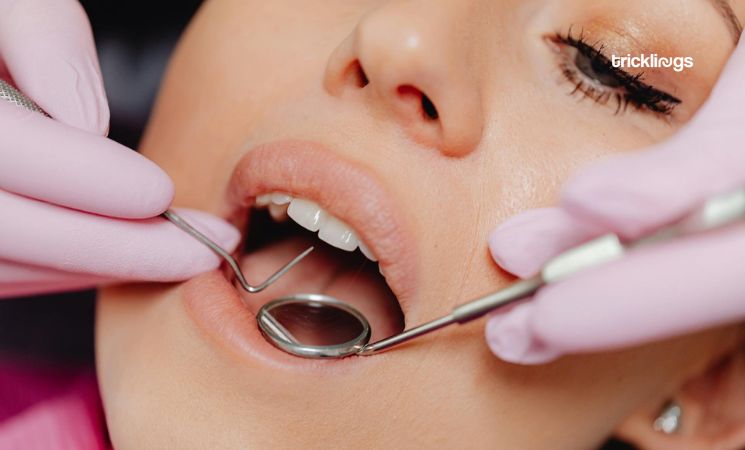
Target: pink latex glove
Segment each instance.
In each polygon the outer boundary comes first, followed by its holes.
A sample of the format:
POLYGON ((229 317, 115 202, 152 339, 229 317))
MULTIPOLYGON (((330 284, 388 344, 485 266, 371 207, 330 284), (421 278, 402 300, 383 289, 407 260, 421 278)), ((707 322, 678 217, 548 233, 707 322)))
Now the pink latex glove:
MULTIPOLYGON (((90 27, 83 8, 75 0, 0 0, 0 73, 36 102, 55 119, 51 119, 0 100, 0 297, 88 287, 113 279, 168 281, 185 279, 217 266, 220 260, 211 251, 175 226, 157 216, 171 204, 174 189, 170 178, 153 163, 135 152, 106 138, 109 114, 90 27)), ((218 218, 195 211, 180 211, 184 218, 229 250, 240 240, 238 231, 218 218)))
MULTIPOLYGON (((532 298, 507 311, 491 316, 486 327, 486 339, 493 352, 502 359, 515 363, 536 364, 548 362, 564 354, 600 351, 624 347, 683 334, 745 319, 745 225, 736 226, 638 250, 615 262, 585 271, 557 284, 544 287, 532 298)), ((545 262, 562 251, 607 232, 614 232, 623 238, 635 238, 684 217, 711 196, 733 191, 745 184, 745 45, 739 44, 710 98, 691 122, 672 138, 642 153, 615 157, 584 170, 565 187, 560 207, 529 211, 506 222, 492 233, 488 242, 495 261, 504 269, 520 277, 527 277, 537 273, 545 262)))

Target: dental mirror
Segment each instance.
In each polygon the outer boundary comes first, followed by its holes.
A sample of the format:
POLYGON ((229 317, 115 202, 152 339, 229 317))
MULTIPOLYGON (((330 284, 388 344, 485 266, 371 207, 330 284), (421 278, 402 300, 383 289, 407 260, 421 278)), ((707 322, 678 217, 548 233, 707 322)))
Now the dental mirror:
POLYGON ((371 334, 370 325, 364 316, 350 305, 323 294, 297 294, 271 301, 263 306, 257 314, 257 322, 262 333, 268 341, 283 351, 298 356, 310 358, 339 358, 356 354, 369 342, 371 334))
POLYGON ((367 356, 378 353, 454 323, 463 324, 482 316, 488 312, 531 295, 543 284, 541 275, 518 281, 500 290, 478 298, 453 309, 451 313, 370 344, 371 331, 370 324, 363 314, 345 302, 323 294, 295 294, 271 301, 263 306, 257 314, 258 325, 265 339, 284 352, 297 356, 308 358, 341 358, 353 355, 367 356))

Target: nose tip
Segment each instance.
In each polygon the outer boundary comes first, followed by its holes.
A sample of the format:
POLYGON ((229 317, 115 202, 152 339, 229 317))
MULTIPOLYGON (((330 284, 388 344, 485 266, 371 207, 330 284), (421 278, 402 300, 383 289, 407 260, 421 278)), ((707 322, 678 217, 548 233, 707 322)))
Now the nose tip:
POLYGON ((356 98, 374 108, 384 110, 409 137, 425 146, 435 148, 449 156, 463 156, 471 152, 481 140, 483 121, 478 87, 461 58, 464 52, 457 47, 452 36, 443 35, 440 29, 445 29, 425 20, 412 20, 410 14, 398 14, 395 9, 382 8, 363 17, 356 28, 334 52, 330 58, 324 83, 328 92, 339 97, 356 98))

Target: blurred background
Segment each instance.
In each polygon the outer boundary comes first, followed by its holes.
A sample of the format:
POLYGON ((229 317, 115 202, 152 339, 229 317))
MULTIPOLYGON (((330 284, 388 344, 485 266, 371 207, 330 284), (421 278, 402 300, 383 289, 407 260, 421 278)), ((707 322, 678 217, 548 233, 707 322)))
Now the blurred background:
MULTIPOLYGON (((107 92, 111 113, 110 137, 114 140, 136 149, 169 57, 181 33, 202 1, 190 0, 164 3, 154 7, 152 1, 136 0, 117 2, 97 0, 81 0, 82 4, 88 14, 97 44, 101 68, 107 92)), ((18 299, 0 300, 0 353, 7 357, 34 361, 65 362, 74 364, 93 362, 93 322, 95 291, 85 291, 18 299)))

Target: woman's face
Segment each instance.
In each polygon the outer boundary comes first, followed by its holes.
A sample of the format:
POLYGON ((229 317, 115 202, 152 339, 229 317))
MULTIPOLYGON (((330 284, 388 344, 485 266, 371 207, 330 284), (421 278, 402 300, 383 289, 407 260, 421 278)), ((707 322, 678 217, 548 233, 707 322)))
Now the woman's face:
MULTIPOLYGON (((481 321, 448 329, 379 356, 331 361, 308 361, 278 352, 259 336, 251 310, 279 295, 297 292, 324 292, 352 302, 368 315, 378 338, 410 325, 441 316, 454 306, 512 281, 490 260, 485 241, 491 229, 516 212, 555 203, 559 185, 578 167, 608 154, 633 150, 665 138, 686 122, 704 101, 734 45, 734 33, 715 0, 612 1, 566 0, 370 1, 366 0, 280 1, 211 0, 202 7, 175 53, 141 151, 171 174, 177 188, 176 205, 210 211, 249 231, 259 226, 247 214, 257 196, 279 191, 299 200, 290 215, 306 223, 317 203, 327 216, 321 237, 342 247, 352 231, 378 260, 390 288, 373 276, 378 264, 343 257, 344 251, 321 248, 263 295, 246 296, 248 309, 222 271, 206 274, 179 285, 129 285, 102 290, 98 313, 97 345, 100 382, 112 440, 118 448, 318 447, 412 447, 589 448, 603 440, 630 412, 662 402, 684 379, 724 346, 732 330, 718 330, 620 352, 567 358, 541 367, 519 367, 497 361, 483 342, 481 321), (614 70, 596 52, 608 55, 692 56, 695 66, 678 73, 671 68, 644 69, 641 82, 614 70)), ((260 280, 318 238, 293 232, 244 255, 242 265, 252 282, 260 280)), ((736 0, 732 7, 744 18, 745 1, 736 0)), ((269 228, 301 229, 291 222, 269 228)))

